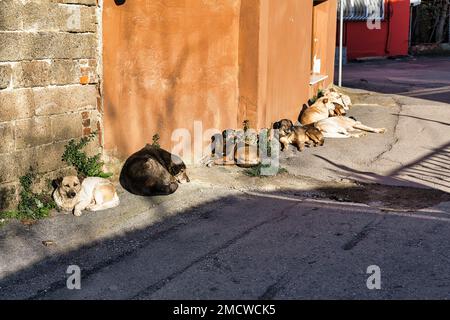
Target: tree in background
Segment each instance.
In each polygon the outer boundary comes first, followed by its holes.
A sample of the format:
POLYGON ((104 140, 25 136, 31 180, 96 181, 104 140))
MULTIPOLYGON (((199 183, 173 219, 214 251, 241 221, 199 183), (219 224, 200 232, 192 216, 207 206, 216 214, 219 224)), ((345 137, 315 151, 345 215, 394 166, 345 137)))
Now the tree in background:
POLYGON ((414 40, 415 44, 422 43, 437 43, 450 42, 450 36, 449 31, 450 27, 449 23, 450 11, 450 0, 422 0, 422 4, 415 8, 416 12, 413 20, 414 40))

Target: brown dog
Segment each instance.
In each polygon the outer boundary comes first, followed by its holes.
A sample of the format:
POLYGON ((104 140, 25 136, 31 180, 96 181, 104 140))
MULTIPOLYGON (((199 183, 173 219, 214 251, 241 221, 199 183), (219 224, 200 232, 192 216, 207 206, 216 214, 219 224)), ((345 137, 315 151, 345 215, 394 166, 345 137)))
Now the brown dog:
POLYGON ((335 105, 327 97, 323 97, 318 99, 314 104, 304 109, 301 114, 299 120, 302 125, 306 125, 311 124, 326 118, 333 115, 335 110, 335 105))
POLYGON ((275 123, 273 127, 279 130, 279 139, 281 146, 282 151, 287 149, 290 144, 296 146, 298 151, 303 151, 305 144, 316 146, 320 145, 321 147, 324 143, 324 138, 322 133, 317 129, 313 126, 294 126, 291 120, 284 119, 275 123))

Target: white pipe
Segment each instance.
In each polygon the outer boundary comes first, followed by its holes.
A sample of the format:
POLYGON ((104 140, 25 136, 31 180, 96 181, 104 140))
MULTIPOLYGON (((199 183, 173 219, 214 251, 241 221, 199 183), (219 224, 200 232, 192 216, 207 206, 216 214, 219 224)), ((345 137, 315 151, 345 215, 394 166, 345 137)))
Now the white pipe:
POLYGON ((339 0, 340 2, 340 35, 339 54, 339 77, 338 84, 340 88, 342 86, 342 82, 343 56, 343 30, 344 22, 343 24, 344 18, 344 0, 339 0))

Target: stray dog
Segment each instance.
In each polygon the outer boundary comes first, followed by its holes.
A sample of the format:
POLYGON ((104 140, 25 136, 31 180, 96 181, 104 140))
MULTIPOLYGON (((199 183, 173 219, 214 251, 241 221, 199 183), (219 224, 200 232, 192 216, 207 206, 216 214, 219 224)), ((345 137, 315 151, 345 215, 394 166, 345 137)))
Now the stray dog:
POLYGON ((306 125, 311 124, 334 115, 335 104, 331 102, 329 98, 323 97, 318 99, 314 104, 308 107, 303 109, 299 118, 299 120, 302 125, 306 125))
POLYGON ((164 149, 147 144, 144 148, 130 156, 126 161, 120 173, 120 182, 124 189, 134 194, 143 196, 166 195, 174 193, 178 188, 178 183, 190 182, 184 162, 177 156, 170 153, 164 149))
POLYGON ((317 129, 313 126, 294 126, 291 120, 284 119, 274 124, 273 128, 279 130, 279 140, 281 144, 281 149, 282 151, 287 149, 289 144, 296 146, 298 151, 304 151, 305 144, 312 145, 315 147, 319 145, 322 146, 324 143, 324 137, 320 130, 317 129))
POLYGON ((326 89, 323 96, 330 99, 332 103, 342 106, 345 110, 349 110, 350 106, 352 106, 352 103, 350 97, 344 94, 338 92, 334 87, 329 87, 331 88, 326 89))
POLYGON ((339 104, 335 104, 335 109, 332 111, 330 111, 330 117, 337 116, 342 116, 346 115, 346 108, 339 104))
POLYGON ((342 116, 338 116, 321 120, 315 123, 314 127, 321 131, 326 138, 341 138, 360 137, 364 135, 364 131, 376 133, 385 133, 387 129, 383 128, 375 128, 369 127, 356 120, 357 119, 342 116))
POLYGON ((82 216, 82 210, 97 211, 108 209, 118 206, 120 202, 114 186, 111 182, 106 179, 97 177, 88 177, 84 179, 73 176, 66 176, 55 181, 57 186, 53 194, 53 198, 60 209, 67 211, 72 211, 75 216, 82 216))
POLYGON ((259 164, 261 160, 260 161, 258 146, 258 135, 256 131, 252 129, 246 130, 248 131, 228 129, 222 132, 222 135, 217 134, 212 137, 212 152, 214 160, 213 164, 220 165, 235 165, 246 168, 255 166, 259 164))

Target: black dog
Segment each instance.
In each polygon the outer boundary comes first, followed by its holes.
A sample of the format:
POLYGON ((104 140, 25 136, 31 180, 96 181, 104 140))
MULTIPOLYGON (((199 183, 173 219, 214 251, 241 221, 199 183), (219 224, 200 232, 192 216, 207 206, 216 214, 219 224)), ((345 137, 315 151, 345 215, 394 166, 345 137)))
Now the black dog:
POLYGON ((125 163, 120 174, 120 182, 123 188, 133 194, 145 196, 162 195, 166 195, 174 193, 178 187, 178 183, 190 182, 186 172, 186 166, 182 160, 178 157, 161 148, 147 144, 144 148, 130 156, 125 163))

